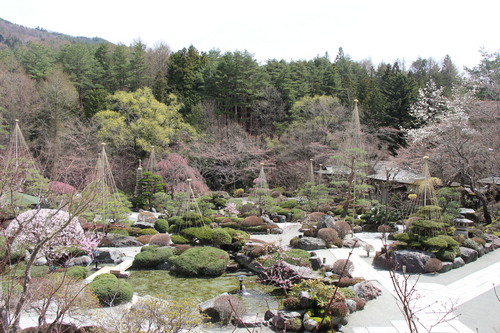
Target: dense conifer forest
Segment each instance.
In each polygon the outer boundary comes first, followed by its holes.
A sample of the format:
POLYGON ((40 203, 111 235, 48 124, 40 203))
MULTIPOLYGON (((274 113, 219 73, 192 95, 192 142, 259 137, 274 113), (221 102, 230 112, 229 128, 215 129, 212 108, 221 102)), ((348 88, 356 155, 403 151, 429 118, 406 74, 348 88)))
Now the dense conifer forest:
MULTIPOLYGON (((482 51, 483 59, 475 68, 458 69, 447 54, 441 60, 416 58, 410 63, 399 62, 374 64, 369 61, 353 61, 341 47, 336 55, 323 54, 308 60, 286 61, 274 58, 260 64, 249 51, 220 52, 215 48, 207 52, 199 51, 194 44, 174 52, 164 43, 149 47, 139 40, 130 45, 115 45, 98 38, 73 37, 40 29, 29 29, 0 19, 0 100, 1 144, 5 149, 15 118, 19 121, 33 155, 39 161, 45 177, 80 187, 87 182, 99 150, 99 143, 105 141, 119 190, 132 194, 135 184, 135 172, 140 160, 147 160, 153 151, 158 161, 166 158, 184 170, 189 167, 200 182, 199 189, 232 191, 241 187, 248 187, 258 174, 261 162, 266 164, 269 184, 295 190, 307 180, 309 162, 328 166, 345 138, 355 104, 359 109, 363 134, 369 146, 368 153, 371 161, 395 160, 398 165, 409 164, 429 153, 434 174, 448 183, 455 182, 467 184, 498 173, 498 150, 499 53, 482 51), (466 122, 456 125, 466 132, 451 138, 442 125, 450 123, 450 109, 457 119, 458 107, 467 117, 466 122), (428 129, 441 134, 430 139, 423 134, 428 129), (438 100, 445 101, 437 107, 438 100)), ((166 183, 175 183, 189 176, 180 171, 178 175, 164 174, 166 183)))

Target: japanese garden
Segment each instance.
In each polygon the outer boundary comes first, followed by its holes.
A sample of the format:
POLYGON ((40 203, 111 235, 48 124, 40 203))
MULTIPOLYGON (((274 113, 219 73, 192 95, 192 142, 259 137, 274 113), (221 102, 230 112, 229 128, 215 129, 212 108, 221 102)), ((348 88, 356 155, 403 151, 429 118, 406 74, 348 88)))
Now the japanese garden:
MULTIPOLYGON (((174 52, 164 43, 149 49, 140 39, 129 46, 27 28, 0 20, 0 332, 356 332, 362 313, 380 305, 376 300, 386 296, 402 317, 402 332, 434 332, 444 324, 460 325, 456 304, 421 303, 419 283, 439 279, 499 254, 500 242, 500 53, 481 50, 482 60, 475 67, 459 70, 447 55, 441 60, 419 58, 408 64, 357 62, 341 49, 333 59, 327 54, 309 60, 257 62, 249 51, 201 52, 192 45, 174 52), (422 321, 422 312, 438 315, 422 321)), ((495 276, 485 291, 495 296, 499 307, 500 280, 495 276)))

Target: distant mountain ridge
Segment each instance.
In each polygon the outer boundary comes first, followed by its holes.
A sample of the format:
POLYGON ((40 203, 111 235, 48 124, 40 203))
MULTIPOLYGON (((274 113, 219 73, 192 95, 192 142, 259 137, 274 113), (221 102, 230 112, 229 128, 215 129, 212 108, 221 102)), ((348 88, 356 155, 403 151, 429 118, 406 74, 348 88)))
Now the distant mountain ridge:
POLYGON ((107 41, 98 37, 91 38, 78 36, 78 37, 68 35, 61 33, 48 31, 41 28, 28 28, 8 21, 0 18, 0 46, 4 45, 12 48, 19 45, 25 45, 29 42, 35 42, 55 46, 59 46, 68 43, 73 43, 77 42, 84 43, 100 43, 104 42, 107 43, 107 41))

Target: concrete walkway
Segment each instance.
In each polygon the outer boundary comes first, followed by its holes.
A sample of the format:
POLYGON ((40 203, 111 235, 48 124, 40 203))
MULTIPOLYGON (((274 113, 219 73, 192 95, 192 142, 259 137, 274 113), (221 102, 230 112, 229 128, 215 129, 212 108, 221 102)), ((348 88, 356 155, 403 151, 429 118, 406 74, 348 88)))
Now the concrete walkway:
MULTIPOLYGON (((500 303, 494 295, 493 287, 498 286, 497 291, 500 295, 500 249, 480 258, 475 262, 443 274, 428 274, 410 277, 410 283, 415 285, 417 295, 413 304, 420 324, 419 332, 448 333, 452 332, 467 333, 493 333, 500 332, 500 303)), ((382 290, 382 295, 376 299, 368 302, 364 310, 352 314, 349 319, 349 324, 342 330, 347 333, 410 333, 399 308, 393 285, 388 272, 375 269, 371 266, 372 257, 368 258, 365 251, 361 248, 355 248, 350 259, 355 265, 353 276, 361 276, 370 281, 382 290)), ((291 238, 297 235, 299 226, 291 224, 284 227, 285 232, 281 235, 259 235, 255 237, 266 241, 277 242, 277 245, 287 246, 291 238)), ((315 251, 320 258, 324 258, 326 264, 333 264, 336 260, 347 258, 351 249, 324 249, 315 251)), ((355 237, 374 246, 377 251, 383 245, 379 233, 358 233, 355 237)))

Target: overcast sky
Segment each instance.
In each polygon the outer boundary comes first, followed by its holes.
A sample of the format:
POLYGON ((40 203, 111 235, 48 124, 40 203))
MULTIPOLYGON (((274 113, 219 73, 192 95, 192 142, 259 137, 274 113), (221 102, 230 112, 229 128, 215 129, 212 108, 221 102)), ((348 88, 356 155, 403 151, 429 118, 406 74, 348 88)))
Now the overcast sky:
POLYGON ((306 1, 284 0, 180 0, 176 1, 164 0, 0 0, 0 18, 31 28, 40 27, 48 30, 76 36, 101 37, 111 42, 129 45, 139 38, 149 46, 153 46, 160 41, 169 45, 173 51, 193 45, 200 51, 215 49, 226 51, 247 50, 261 63, 269 59, 308 60, 327 52, 333 61, 340 47, 355 61, 370 59, 376 64, 403 59, 408 67, 418 57, 432 57, 439 62, 448 54, 460 70, 464 66, 472 67, 478 64, 481 58, 479 51, 483 46, 488 53, 500 50, 499 0, 417 0, 312 0, 306 1))

